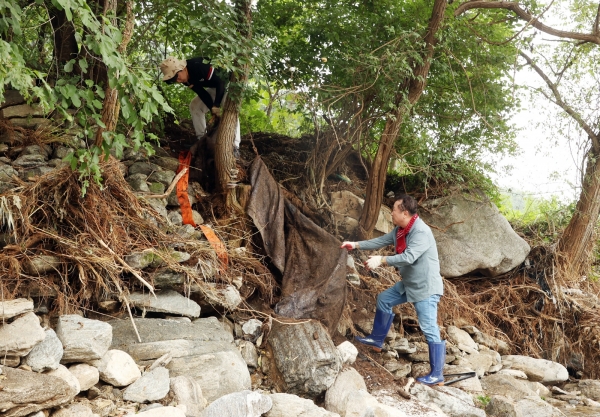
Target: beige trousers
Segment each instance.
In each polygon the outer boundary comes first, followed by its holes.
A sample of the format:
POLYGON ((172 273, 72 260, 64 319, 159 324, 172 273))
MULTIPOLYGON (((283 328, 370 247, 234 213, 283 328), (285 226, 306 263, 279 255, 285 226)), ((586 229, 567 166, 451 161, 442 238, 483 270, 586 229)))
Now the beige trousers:
MULTIPOLYGON (((200 98, 199 96, 195 96, 190 103, 189 107, 193 124, 197 137, 200 138, 206 134, 206 114, 211 111, 200 98)), ((234 142, 234 147, 239 148, 241 139, 239 119, 237 119, 236 136, 234 142)), ((206 88, 206 90, 214 101, 215 98, 216 90, 213 88, 206 88)), ((226 94, 223 100, 225 100, 226 94)))

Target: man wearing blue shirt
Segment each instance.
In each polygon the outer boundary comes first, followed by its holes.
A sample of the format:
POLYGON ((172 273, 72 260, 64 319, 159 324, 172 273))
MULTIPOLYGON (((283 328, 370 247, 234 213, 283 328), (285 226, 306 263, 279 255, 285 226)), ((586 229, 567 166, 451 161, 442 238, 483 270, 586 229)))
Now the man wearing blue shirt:
POLYGON ((377 308, 372 333, 365 337, 355 337, 358 342, 371 346, 377 351, 381 351, 384 340, 392 324, 394 316, 392 308, 397 305, 410 302, 414 305, 420 326, 428 343, 431 372, 426 376, 417 378, 418 381, 429 385, 444 384, 443 369, 445 361, 445 341, 441 340, 437 319, 437 308, 440 298, 443 294, 443 282, 440 273, 439 259, 435 240, 431 230, 417 214, 417 202, 412 196, 401 195, 394 204, 392 219, 396 226, 393 231, 381 237, 365 241, 355 242, 343 242, 341 247, 348 249, 374 250, 390 245, 394 245, 396 255, 388 256, 370 256, 365 265, 371 270, 384 265, 395 266, 403 279, 377 296, 377 308))

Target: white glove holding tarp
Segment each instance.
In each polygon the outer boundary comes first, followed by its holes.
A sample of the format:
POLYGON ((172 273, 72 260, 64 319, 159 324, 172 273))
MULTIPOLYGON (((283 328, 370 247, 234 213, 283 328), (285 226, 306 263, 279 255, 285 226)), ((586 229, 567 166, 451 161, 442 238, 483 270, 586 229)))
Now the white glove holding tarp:
POLYGON ((352 250, 357 249, 357 242, 354 242, 344 241, 341 246, 340 248, 344 248, 348 250, 352 250))

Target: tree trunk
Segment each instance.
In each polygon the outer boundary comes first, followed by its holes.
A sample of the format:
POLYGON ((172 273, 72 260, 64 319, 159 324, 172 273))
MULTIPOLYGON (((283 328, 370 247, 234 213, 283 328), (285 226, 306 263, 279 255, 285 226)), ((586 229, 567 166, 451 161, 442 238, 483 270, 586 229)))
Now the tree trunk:
POLYGON ((585 174, 583 179, 582 188, 579 199, 576 206, 575 212, 561 238, 558 245, 559 251, 564 257, 562 261, 567 268, 567 272, 569 276, 577 275, 577 279, 581 274, 587 274, 590 264, 590 254, 594 240, 594 232, 600 213, 600 159, 595 152, 591 151, 587 162, 585 174))
POLYGON ((64 10, 59 10, 55 7, 49 4, 48 9, 49 16, 53 31, 54 37, 54 56, 58 66, 58 70, 62 70, 62 65, 71 60, 77 58, 78 54, 78 45, 75 36, 75 29, 73 23, 68 20, 64 10))
POLYGON ((388 119, 374 160, 369 174, 365 202, 357 230, 357 237, 362 240, 369 239, 377 221, 382 200, 388 165, 395 141, 404 118, 408 113, 412 105, 418 101, 426 85, 426 81, 433 56, 436 39, 435 37, 441 26, 447 5, 447 0, 435 0, 427 32, 424 38, 426 50, 422 65, 415 66, 412 77, 406 84, 409 91, 407 103, 404 99, 402 92, 397 94, 396 103, 398 109, 394 115, 388 119))
MULTIPOLYGON (((232 171, 235 167, 235 159, 233 155, 233 150, 242 96, 242 87, 247 82, 249 69, 248 64, 242 65, 237 65, 243 69, 237 73, 234 73, 230 79, 230 90, 228 93, 223 106, 223 112, 215 147, 215 162, 217 173, 217 189, 226 199, 226 206, 229 210, 237 203, 236 198, 236 194, 234 189, 228 190, 228 185, 233 179, 232 171)), ((239 0, 235 2, 238 13, 240 34, 248 39, 252 37, 251 26, 252 19, 251 12, 251 0, 239 0)))
MULTIPOLYGON (((110 88, 107 82, 105 90, 105 96, 102 109, 102 121, 105 125, 105 128, 98 126, 95 137, 95 146, 101 147, 103 142, 103 131, 114 131, 118 120, 118 116, 120 109, 119 96, 118 91, 114 88, 110 88)), ((124 27, 122 39, 117 51, 122 55, 126 50, 127 46, 132 36, 134 23, 133 4, 133 0, 126 2, 127 19, 124 27)), ((117 4, 116 0, 106 3, 105 12, 109 11, 112 13, 116 13, 117 4)))

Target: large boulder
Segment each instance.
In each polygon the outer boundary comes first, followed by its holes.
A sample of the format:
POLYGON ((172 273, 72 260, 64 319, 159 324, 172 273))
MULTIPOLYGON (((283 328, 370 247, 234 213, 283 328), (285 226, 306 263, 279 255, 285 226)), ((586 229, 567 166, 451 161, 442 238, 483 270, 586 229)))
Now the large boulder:
POLYGON ((518 355, 507 355, 502 357, 502 364, 504 369, 514 369, 524 371, 530 381, 539 382, 550 385, 566 381, 569 377, 567 369, 561 364, 551 361, 543 359, 539 359, 518 355))
POLYGON ((127 387, 123 393, 123 400, 141 403, 156 401, 163 399, 169 392, 170 386, 169 371, 163 367, 158 367, 144 374, 132 384, 127 387))
POLYGON ((179 377, 170 378, 170 395, 175 400, 178 405, 186 405, 186 417, 200 417, 206 405, 206 401, 203 396, 201 387, 199 385, 194 379, 186 376, 177 376, 179 377))
POLYGON ((426 201, 419 212, 423 220, 431 227, 436 240, 440 260, 441 274, 446 277, 456 277, 476 272, 492 277, 508 272, 523 262, 530 251, 530 247, 512 228, 509 223, 490 200, 482 196, 456 194, 449 197, 426 201))
POLYGON ((60 377, 5 367, 0 367, 2 377, 0 393, 0 409, 3 417, 14 417, 27 416, 38 411, 61 405, 70 402, 75 396, 74 392, 67 382, 60 377))
POLYGON ((274 365, 270 371, 275 371, 275 366, 282 377, 278 378, 273 374, 278 390, 282 392, 313 397, 318 396, 332 385, 342 367, 342 359, 328 333, 320 322, 309 320, 303 322, 287 323, 274 323, 269 338, 269 344, 273 353, 274 365))
MULTIPOLYGON (((349 191, 344 190, 331 193, 331 209, 333 213, 333 218, 335 225, 341 229, 347 234, 352 234, 358 226, 358 221, 361 215, 364 204, 364 199, 360 198, 349 191)), ((391 216, 391 210, 385 206, 381 206, 374 232, 374 236, 380 236, 390 232, 394 227, 391 216)))
POLYGON ((113 349, 119 349, 128 353, 141 365, 151 365, 155 360, 168 353, 173 359, 166 366, 171 377, 186 376, 194 379, 199 385, 206 400, 211 402, 224 395, 251 388, 250 375, 246 363, 234 343, 232 334, 227 332, 215 317, 197 319, 193 322, 186 322, 164 319, 135 319, 135 323, 143 343, 138 342, 130 320, 114 320, 110 322, 113 328, 113 349))

